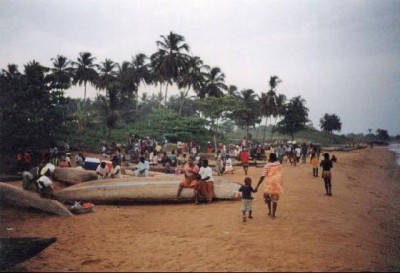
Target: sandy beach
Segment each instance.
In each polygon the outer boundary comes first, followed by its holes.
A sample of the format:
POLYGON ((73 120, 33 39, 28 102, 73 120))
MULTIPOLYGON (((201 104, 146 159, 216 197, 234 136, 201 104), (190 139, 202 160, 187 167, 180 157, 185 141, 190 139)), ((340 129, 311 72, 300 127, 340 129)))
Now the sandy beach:
MULTIPOLYGON (((94 213, 65 217, 55 216, 37 211, 2 207, 0 211, 0 237, 34 236, 58 238, 57 242, 29 260, 16 266, 8 271, 215 271, 400 271, 400 175, 394 154, 381 147, 349 152, 334 152, 338 159, 332 171, 332 197, 326 196, 322 179, 313 177, 310 163, 300 163, 296 167, 284 162, 284 192, 279 201, 276 220, 268 217, 261 190, 256 193, 253 203, 254 219, 242 222, 239 201, 217 201, 209 205, 180 204, 158 205, 96 205, 94 213)), ((235 182, 244 182, 244 171, 239 167, 235 167, 236 173, 225 176, 235 182)), ((251 167, 248 175, 256 185, 263 169, 251 167)))

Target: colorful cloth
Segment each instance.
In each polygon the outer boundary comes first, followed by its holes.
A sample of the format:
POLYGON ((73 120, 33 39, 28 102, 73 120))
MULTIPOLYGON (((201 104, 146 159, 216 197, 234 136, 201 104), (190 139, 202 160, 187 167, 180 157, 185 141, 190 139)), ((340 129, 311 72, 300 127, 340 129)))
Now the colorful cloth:
POLYGON ((268 194, 279 194, 283 193, 283 178, 282 165, 278 162, 274 162, 272 163, 267 163, 264 167, 262 176, 264 176, 266 180, 264 192, 268 194))
POLYGON ((313 157, 310 162, 311 166, 314 168, 318 168, 318 159, 315 157, 313 157))

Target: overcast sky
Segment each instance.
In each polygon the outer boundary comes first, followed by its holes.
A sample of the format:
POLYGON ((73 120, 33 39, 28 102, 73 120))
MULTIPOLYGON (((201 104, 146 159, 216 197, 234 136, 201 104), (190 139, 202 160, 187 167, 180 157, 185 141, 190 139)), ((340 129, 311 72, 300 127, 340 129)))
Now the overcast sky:
MULTIPOLYGON (((8 63, 15 63, 23 71, 23 65, 34 59, 50 67, 51 59, 60 54, 76 61, 79 52, 89 51, 100 61, 109 58, 116 62, 130 61, 132 56, 138 53, 152 54, 157 50, 156 41, 171 31, 184 36, 192 54, 200 57, 207 65, 220 67, 226 76, 226 83, 235 85, 240 89, 252 89, 259 94, 267 91, 270 76, 277 75, 282 81, 276 91, 290 98, 300 95, 304 98, 309 109, 309 117, 315 127, 319 129, 319 119, 326 113, 339 115, 343 125, 341 133, 367 133, 369 127, 374 131, 379 128, 388 130, 390 135, 400 134, 400 0, 347 0, 287 0, 200 0, 144 0, 140 1, 130 0, 0 0, 0 69, 6 68, 8 63)), ((83 98, 83 88, 67 91, 67 96, 83 98)), ((142 87, 139 92, 152 92, 159 89, 142 87)), ((90 90, 87 95, 94 98, 96 91, 90 90)), ((169 94, 178 94, 173 89, 169 94)))

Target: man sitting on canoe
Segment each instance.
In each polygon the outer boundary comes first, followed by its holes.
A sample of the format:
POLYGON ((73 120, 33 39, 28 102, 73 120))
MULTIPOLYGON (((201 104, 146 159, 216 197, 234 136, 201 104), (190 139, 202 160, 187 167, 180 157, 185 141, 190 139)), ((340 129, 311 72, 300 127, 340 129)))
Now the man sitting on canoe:
POLYGON ((184 173, 184 179, 179 185, 176 198, 179 199, 183 188, 195 188, 197 180, 196 179, 196 175, 198 174, 199 170, 199 166, 194 164, 194 162, 193 158, 189 158, 188 162, 184 165, 183 169, 182 169, 184 173))
POLYGON ((144 156, 141 156, 138 165, 138 169, 134 172, 135 176, 140 176, 144 175, 145 177, 149 176, 149 163, 145 158, 144 156))

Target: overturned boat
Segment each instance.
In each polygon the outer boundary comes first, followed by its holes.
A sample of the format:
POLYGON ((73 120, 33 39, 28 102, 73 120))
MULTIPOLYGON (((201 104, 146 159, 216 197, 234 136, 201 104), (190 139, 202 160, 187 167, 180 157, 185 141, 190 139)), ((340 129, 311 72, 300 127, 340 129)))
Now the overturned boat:
POLYGON ((55 237, 48 238, 30 237, 21 237, 19 238, 0 238, 0 270, 4 270, 9 268, 30 258, 36 255, 43 250, 56 241, 58 239, 55 237))
MULTIPOLYGON (((127 203, 131 202, 160 203, 172 203, 178 201, 176 198, 177 190, 180 182, 184 176, 168 175, 161 175, 154 177, 141 177, 116 179, 92 181, 79 184, 63 189, 55 193, 58 200, 71 202, 74 201, 84 201, 96 203, 127 203)), ((236 200, 235 195, 241 186, 222 177, 214 177, 214 198, 221 200, 236 200)), ((194 191, 190 188, 184 188, 182 192, 180 201, 189 201, 194 199, 194 191)))
POLYGON ((65 216, 69 216, 73 214, 62 204, 59 201, 40 197, 40 195, 34 192, 27 191, 15 186, 0 182, 0 206, 10 206, 22 208, 35 208, 45 212, 65 216))

